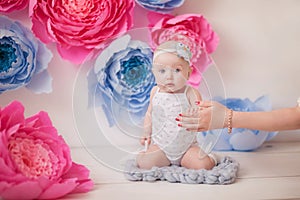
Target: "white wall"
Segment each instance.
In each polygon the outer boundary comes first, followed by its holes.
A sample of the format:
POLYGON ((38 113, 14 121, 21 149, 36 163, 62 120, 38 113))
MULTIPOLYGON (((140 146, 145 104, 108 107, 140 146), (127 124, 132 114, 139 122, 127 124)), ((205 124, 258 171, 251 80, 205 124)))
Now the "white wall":
POLYGON ((238 97, 249 97, 254 99, 263 94, 269 94, 273 102, 274 107, 291 106, 295 105, 296 100, 299 96, 300 84, 300 61, 299 57, 300 47, 300 1, 294 0, 242 0, 238 1, 230 0, 196 0, 198 1, 189 0, 175 13, 179 14, 186 13, 200 13, 204 15, 211 24, 220 37, 220 44, 213 57, 222 75, 225 85, 227 96, 238 97))
MULTIPOLYGON (((174 12, 175 14, 192 13, 202 13, 212 25, 214 29, 220 37, 220 44, 213 56, 221 75, 227 97, 234 97, 249 98, 253 100, 264 94, 268 94, 275 108, 294 106, 298 97, 300 89, 300 61, 299 57, 300 47, 300 0, 186 0, 183 6, 174 12)), ((29 116, 41 110, 47 111, 56 127, 70 145, 76 146, 81 144, 77 134, 73 116, 72 104, 73 100, 73 85, 75 81, 79 66, 74 66, 68 62, 61 59, 57 53, 53 45, 49 46, 54 54, 54 58, 51 62, 49 68, 50 72, 54 79, 53 92, 50 94, 36 95, 25 89, 21 89, 4 93, 0 95, 0 107, 5 106, 11 101, 15 99, 22 101, 26 108, 26 115, 29 116)), ((292 131, 287 133, 283 133, 277 136, 274 140, 300 140, 300 134, 296 131, 292 131)), ((25 11, 16 13, 10 15, 11 18, 21 20, 26 24, 30 24, 25 11)), ((87 126, 86 135, 94 128, 87 126)), ((85 98, 82 101, 83 109, 85 104, 85 98)), ((82 84, 82 88, 86 87, 82 84)))
MULTIPOLYGON (((253 100, 264 94, 269 95, 274 108, 288 107, 296 105, 297 98, 300 97, 300 1, 296 0, 199 0, 187 0, 182 7, 175 11, 176 14, 190 13, 196 13, 203 14, 213 27, 220 37, 220 43, 217 51, 213 54, 213 58, 221 74, 224 84, 225 91, 227 97, 232 97, 249 98, 253 100)), ((286 140, 300 139, 299 133, 293 134, 282 134, 275 139, 286 140)), ((289 133, 294 132, 298 131, 289 131, 289 133)))

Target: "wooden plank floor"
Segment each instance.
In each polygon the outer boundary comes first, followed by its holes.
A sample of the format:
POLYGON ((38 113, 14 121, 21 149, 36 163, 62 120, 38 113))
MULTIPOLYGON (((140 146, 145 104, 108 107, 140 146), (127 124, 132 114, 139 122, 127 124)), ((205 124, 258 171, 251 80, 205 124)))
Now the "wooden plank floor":
POLYGON ((100 163, 83 148, 72 148, 72 156, 74 161, 86 165, 91 171, 91 176, 95 183, 95 188, 91 192, 84 194, 69 195, 63 199, 122 199, 124 198, 132 200, 161 199, 218 199, 300 199, 300 142, 266 142, 259 150, 252 152, 215 152, 221 156, 227 155, 232 157, 240 163, 240 168, 238 173, 238 177, 235 183, 228 185, 210 185, 202 184, 194 185, 190 184, 170 183, 164 181, 160 181, 152 183, 144 182, 131 182, 125 179, 123 173, 116 171, 105 166, 100 163))

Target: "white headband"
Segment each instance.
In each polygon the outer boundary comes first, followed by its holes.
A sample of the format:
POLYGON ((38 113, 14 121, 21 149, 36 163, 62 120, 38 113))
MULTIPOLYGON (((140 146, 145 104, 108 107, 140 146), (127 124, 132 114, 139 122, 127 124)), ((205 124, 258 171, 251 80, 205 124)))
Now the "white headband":
POLYGON ((166 48, 159 48, 155 51, 153 56, 153 60, 159 55, 163 54, 164 53, 174 53, 179 57, 183 58, 185 60, 191 65, 191 63, 190 61, 192 57, 192 54, 188 46, 182 43, 174 41, 173 41, 169 43, 166 48))

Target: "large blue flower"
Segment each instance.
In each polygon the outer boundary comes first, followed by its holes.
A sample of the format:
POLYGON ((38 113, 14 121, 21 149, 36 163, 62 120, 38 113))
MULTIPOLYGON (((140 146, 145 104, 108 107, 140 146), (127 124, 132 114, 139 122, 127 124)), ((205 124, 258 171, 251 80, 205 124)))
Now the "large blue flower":
POLYGON ((138 123, 142 121, 149 103, 150 91, 155 84, 155 80, 151 70, 152 68, 152 57, 153 53, 150 47, 146 43, 131 39, 129 35, 126 35, 115 40, 105 49, 101 53, 97 58, 95 62, 94 67, 89 73, 88 77, 89 89, 89 96, 90 104, 97 107, 97 106, 101 105, 111 127, 113 125, 117 122, 124 121, 131 123, 138 123))
POLYGON ((143 7, 147 9, 155 12, 159 12, 163 13, 165 12, 169 12, 176 8, 181 6, 184 2, 184 0, 136 0, 137 3, 143 7))
MULTIPOLYGON (((234 128, 231 134, 227 134, 227 129, 215 130, 200 133, 198 136, 198 139, 203 140, 206 135, 211 134, 215 135, 220 134, 219 139, 214 147, 214 150, 223 150, 228 151, 232 150, 241 151, 249 151, 254 150, 260 147, 265 141, 269 140, 276 135, 277 132, 271 132, 238 128, 234 128)), ((271 104, 267 96, 260 96, 257 100, 253 102, 247 98, 246 99, 232 98, 225 99, 219 98, 214 99, 232 110, 239 111, 249 112, 254 111, 268 111, 272 109, 271 104)))
POLYGON ((50 92, 52 91, 51 84, 52 80, 47 71, 48 64, 52 57, 52 53, 38 40, 34 36, 30 31, 18 22, 14 22, 8 18, 0 15, 0 94, 4 91, 16 89, 20 87, 25 86, 37 93, 50 92))

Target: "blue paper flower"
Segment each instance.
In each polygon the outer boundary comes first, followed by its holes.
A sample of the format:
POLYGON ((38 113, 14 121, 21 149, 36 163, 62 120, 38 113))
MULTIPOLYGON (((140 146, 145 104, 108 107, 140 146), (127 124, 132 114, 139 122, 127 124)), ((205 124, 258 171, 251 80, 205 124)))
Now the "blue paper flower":
POLYGON ((137 3, 143 7, 151 11, 165 13, 165 12, 169 12, 176 8, 181 6, 184 2, 184 0, 136 0, 137 3))
POLYGON ((4 16, 0 16, 0 94, 8 90, 12 90, 24 86, 32 90, 37 93, 41 93, 45 92, 48 93, 52 91, 51 83, 52 85, 52 80, 47 71, 48 64, 52 57, 52 53, 38 40, 34 36, 30 31, 19 23, 15 22, 4 16))
POLYGON ((116 122, 125 121, 129 123, 137 123, 142 121, 149 103, 150 91, 155 84, 155 80, 152 71, 152 59, 153 53, 150 47, 145 43, 136 40, 132 40, 128 34, 115 40, 105 49, 101 53, 97 58, 95 62, 94 67, 89 73, 88 77, 89 91, 89 100, 90 104, 97 107, 101 105, 108 121, 110 126, 114 126, 116 122))
MULTIPOLYGON (((204 132, 199 133, 198 138, 200 140, 204 138, 208 134, 216 134, 214 135, 220 134, 219 139, 214 147, 214 150, 220 150, 229 151, 233 150, 240 151, 249 151, 254 150, 260 147, 265 141, 269 140, 277 134, 277 132, 271 132, 238 128, 239 129, 234 128, 231 134, 227 134, 227 129, 221 129, 204 132)), ((227 107, 236 111, 243 111, 247 112, 252 111, 268 111, 272 109, 271 104, 267 96, 261 96, 254 102, 253 102, 247 98, 246 99, 232 98, 225 99, 219 98, 214 99, 222 104, 227 106, 227 107)))

